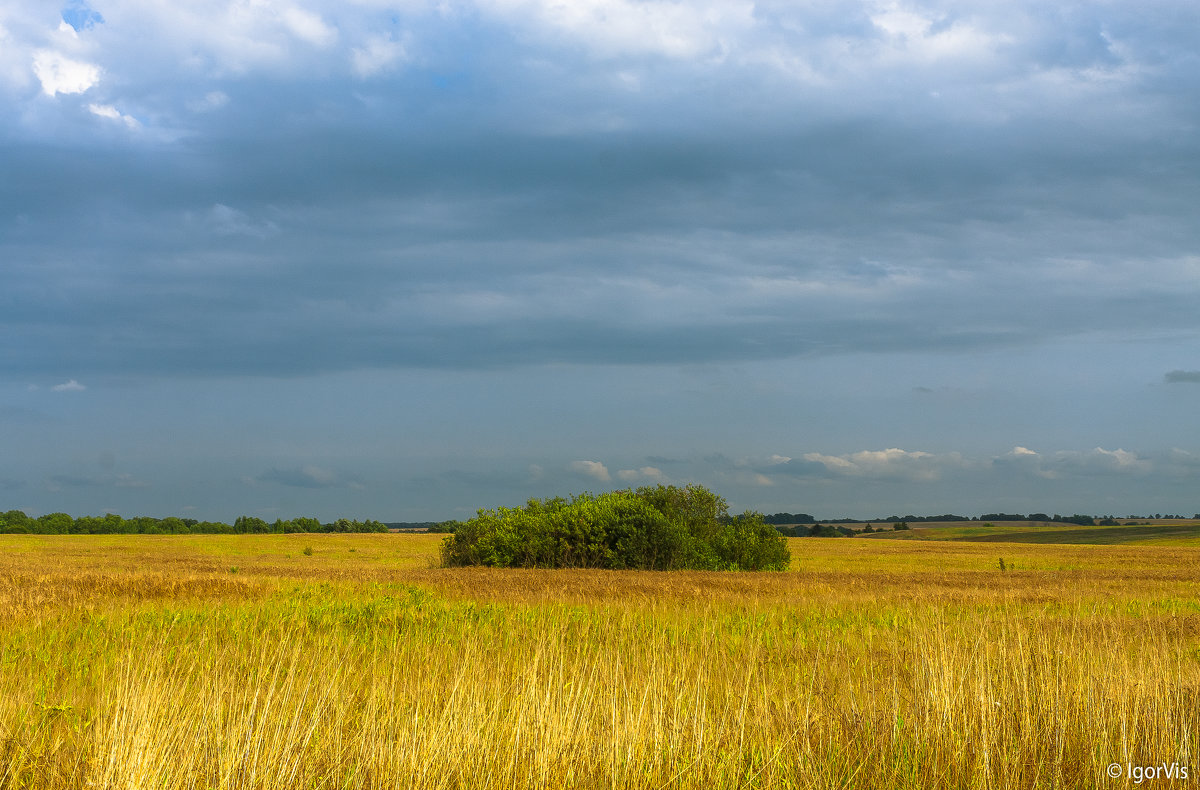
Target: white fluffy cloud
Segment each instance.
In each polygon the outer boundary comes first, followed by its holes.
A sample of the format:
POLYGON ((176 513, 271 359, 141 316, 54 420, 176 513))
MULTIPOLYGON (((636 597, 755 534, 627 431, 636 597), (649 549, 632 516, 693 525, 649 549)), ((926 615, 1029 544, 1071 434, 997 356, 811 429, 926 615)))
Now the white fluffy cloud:
POLYGON ((282 13, 281 17, 286 27, 297 37, 317 47, 327 47, 333 44, 338 38, 338 33, 336 29, 327 25, 319 15, 302 9, 293 7, 285 9, 282 13))
POLYGON ((85 92, 95 85, 100 79, 100 70, 98 66, 85 62, 71 59, 59 52, 52 50, 39 50, 34 55, 32 64, 34 72, 41 84, 43 92, 50 97, 60 94, 77 94, 85 92))
POLYGON ((1055 454, 1054 461, 1056 468, 1079 474, 1104 474, 1109 473, 1132 474, 1141 474, 1149 471, 1152 467, 1151 461, 1140 457, 1135 453, 1123 449, 1109 450, 1099 447, 1086 452, 1062 451, 1055 454))
POLYGON ((569 470, 578 474, 590 477, 602 482, 608 482, 612 479, 608 470, 604 464, 596 461, 588 460, 578 460, 571 462, 568 466, 569 470))
POLYGON ((93 103, 88 105, 89 111, 96 116, 121 122, 130 129, 135 129, 140 126, 139 122, 134 118, 121 112, 115 106, 93 103))
POLYGON ((976 59, 984 56, 1003 44, 1011 43, 1012 38, 1008 35, 991 33, 963 20, 949 21, 935 12, 914 5, 891 2, 880 6, 870 14, 871 23, 885 34, 883 56, 890 60, 928 62, 955 58, 976 59))
POLYGON ((897 448, 889 448, 884 450, 867 450, 844 455, 827 455, 819 453, 807 453, 802 457, 810 469, 815 469, 812 465, 819 464, 831 475, 841 477, 859 477, 881 479, 896 479, 916 481, 933 481, 939 479, 946 470, 965 467, 966 463, 959 453, 936 454, 920 451, 907 451, 897 448))
POLYGON ((1003 456, 993 459, 993 466, 1012 469, 1051 480, 1071 477, 1114 474, 1123 475, 1141 475, 1151 472, 1154 466, 1153 461, 1123 449, 1109 450, 1099 447, 1086 451, 1064 450, 1045 455, 1021 446, 1017 446, 1003 456))
POLYGON ((1014 470, 1022 474, 1034 475, 1048 479, 1053 479, 1057 473, 1047 465, 1047 460, 1039 453, 1023 446, 1015 446, 1013 449, 1001 456, 992 459, 992 465, 997 468, 1014 470))
MULTIPOLYGON (((1077 69, 1037 62, 1062 46, 1037 48, 1041 40, 1063 34, 1039 14, 1019 6, 1009 12, 983 5, 949 10, 934 2, 881 2, 869 0, 808 4, 756 4, 747 0, 680 2, 668 0, 417 0, 397 4, 362 0, 354 3, 206 0, 109 0, 100 14, 84 9, 103 25, 81 24, 77 30, 31 3, 17 24, 0 15, 0 79, 8 70, 4 53, 21 52, 25 71, 35 49, 34 70, 48 96, 84 92, 100 79, 136 87, 148 71, 193 91, 192 106, 213 79, 242 79, 291 73, 327 78, 348 72, 362 79, 386 73, 405 63, 451 62, 464 24, 479 25, 482 42, 513 40, 525 53, 502 80, 553 73, 555 85, 594 92, 598 85, 622 86, 617 91, 663 90, 673 94, 690 79, 682 72, 663 82, 662 60, 701 78, 738 81, 739 96, 771 95, 785 104, 800 97, 778 84, 822 92, 832 103, 894 99, 893 84, 922 98, 965 85, 958 98, 988 96, 988 101, 956 101, 953 112, 1003 118, 1032 95, 1064 102, 1086 87, 1094 100, 1120 88, 1112 74, 1121 74, 1125 83, 1146 78, 1143 50, 1107 31, 1102 43, 1090 42, 1077 69)), ((574 105, 566 117, 620 125, 628 121, 625 108, 609 106, 582 115, 574 105)), ((555 108, 542 101, 540 123, 555 108)), ((599 106, 607 94, 594 93, 599 106)))
POLYGON ((645 466, 638 469, 627 469, 619 470, 616 474, 617 478, 624 482, 659 481, 664 479, 663 472, 658 468, 651 466, 645 466))
POLYGON ((630 0, 573 0, 569 2, 554 0, 480 0, 479 7, 522 26, 528 26, 544 35, 582 45, 594 54, 605 57, 624 55, 657 55, 675 58, 720 58, 725 52, 728 41, 754 25, 754 4, 747 2, 695 2, 683 3, 652 0, 641 2, 630 0))
POLYGON ((372 35, 359 47, 354 47, 351 51, 351 60, 355 73, 361 77, 370 77, 390 69, 408 60, 408 54, 403 42, 397 40, 392 36, 372 35))

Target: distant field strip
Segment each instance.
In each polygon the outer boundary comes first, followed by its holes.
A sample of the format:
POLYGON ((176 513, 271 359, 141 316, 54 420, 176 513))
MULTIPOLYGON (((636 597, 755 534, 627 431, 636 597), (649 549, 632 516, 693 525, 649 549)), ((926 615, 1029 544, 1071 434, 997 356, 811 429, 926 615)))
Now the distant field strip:
POLYGON ((941 788, 1126 787, 1104 776, 1109 764, 1177 762, 1200 773, 1200 553, 1191 548, 793 539, 794 569, 786 573, 629 572, 432 568, 438 540, 431 536, 114 537, 4 536, 0 549, 0 786, 45 788, 941 788))
POLYGON ((921 540, 1053 544, 1081 544, 1104 545, 1126 543, 1200 547, 1200 521, 1178 521, 1168 523, 1104 526, 1096 527, 1054 523, 1005 522, 983 525, 976 522, 954 522, 919 525, 908 531, 894 532, 884 531, 861 537, 878 540, 921 540))
POLYGON ((1200 526, 1159 525, 1044 530, 1030 529, 960 537, 959 540, 982 542, 1017 542, 1047 544, 1108 544, 1151 541, 1160 542, 1192 541, 1200 539, 1200 526))

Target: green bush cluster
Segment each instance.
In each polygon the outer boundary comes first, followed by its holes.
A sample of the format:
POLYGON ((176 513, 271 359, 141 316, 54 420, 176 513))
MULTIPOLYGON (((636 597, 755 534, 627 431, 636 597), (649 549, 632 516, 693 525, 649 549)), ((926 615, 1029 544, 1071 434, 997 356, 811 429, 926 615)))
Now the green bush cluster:
POLYGON ((525 507, 480 510, 475 518, 462 522, 442 544, 442 559, 445 566, 561 567, 664 570, 683 569, 733 570, 786 570, 791 562, 785 539, 756 512, 730 518, 725 500, 697 484, 681 487, 659 485, 596 495, 585 493, 571 498, 531 499, 525 507))

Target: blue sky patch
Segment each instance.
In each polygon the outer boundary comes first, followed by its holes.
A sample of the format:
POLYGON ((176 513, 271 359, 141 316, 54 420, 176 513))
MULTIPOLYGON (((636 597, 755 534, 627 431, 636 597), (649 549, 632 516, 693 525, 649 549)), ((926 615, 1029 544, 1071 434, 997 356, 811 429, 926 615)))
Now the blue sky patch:
POLYGON ((104 22, 102 15, 80 0, 74 0, 63 9, 61 13, 62 19, 76 31, 81 32, 92 28, 96 25, 104 22))

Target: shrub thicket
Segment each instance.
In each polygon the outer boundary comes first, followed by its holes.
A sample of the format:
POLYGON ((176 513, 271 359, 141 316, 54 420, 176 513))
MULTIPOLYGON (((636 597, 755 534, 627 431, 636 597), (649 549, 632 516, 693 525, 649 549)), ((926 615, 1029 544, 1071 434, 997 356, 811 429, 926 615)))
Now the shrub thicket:
POLYGON ((593 495, 588 492, 571 498, 531 499, 525 507, 480 510, 476 517, 458 525, 454 533, 442 542, 442 559, 445 566, 485 565, 511 567, 567 567, 629 569, 785 570, 791 559, 784 538, 756 512, 730 518, 725 500, 701 486, 658 486, 593 495))

